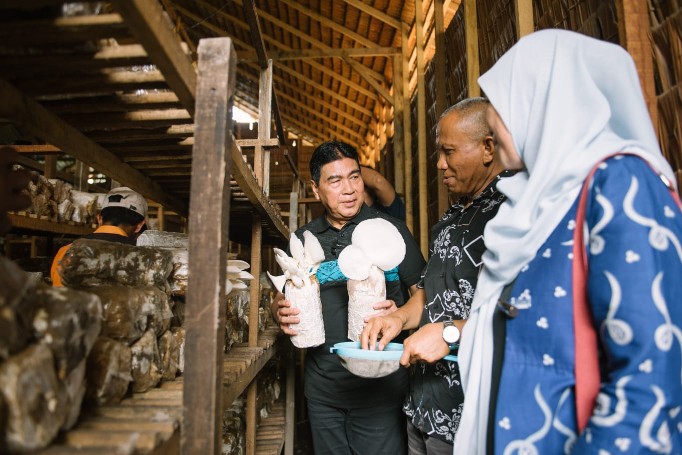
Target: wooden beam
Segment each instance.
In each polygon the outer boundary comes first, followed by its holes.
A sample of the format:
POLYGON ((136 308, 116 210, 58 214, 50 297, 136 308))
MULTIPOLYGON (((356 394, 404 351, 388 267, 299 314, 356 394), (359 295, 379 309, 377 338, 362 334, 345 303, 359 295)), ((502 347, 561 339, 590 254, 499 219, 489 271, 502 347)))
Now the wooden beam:
POLYGON ((378 83, 368 71, 366 71, 366 68, 358 62, 349 57, 344 57, 343 60, 347 62, 373 89, 387 101, 391 104, 393 104, 393 98, 387 89, 378 83))
POLYGON ((167 18, 161 5, 158 1, 141 0, 115 0, 114 3, 117 10, 124 18, 131 32, 147 51, 151 59, 163 74, 168 84, 179 99, 184 108, 193 116, 195 95, 197 77, 190 57, 186 55, 182 48, 178 37, 173 30, 173 26, 167 18))
POLYGON ((373 17, 389 25, 398 30, 401 30, 401 23, 400 19, 394 18, 383 12, 365 3, 361 0, 343 0, 347 3, 373 17))
MULTIPOLYGON (((363 141, 362 135, 354 131, 336 123, 330 120, 321 120, 318 127, 315 128, 309 127, 310 131, 316 131, 320 134, 322 134, 321 138, 324 140, 328 140, 331 138, 323 139, 327 135, 339 138, 343 138, 355 144, 360 143, 363 141), (340 131, 334 131, 335 127, 340 131), (320 131, 319 127, 320 127, 324 130, 320 131)), ((288 113, 287 118, 296 120, 298 125, 305 125, 305 122, 301 118, 302 115, 306 120, 310 121, 310 114, 307 112, 298 112, 287 107, 286 112, 288 113)))
POLYGON ((281 0, 279 1, 320 23, 320 24, 328 27, 338 32, 343 36, 346 36, 363 45, 369 48, 377 46, 377 43, 359 34, 355 31, 344 26, 294 1, 290 0, 281 0))
POLYGON ((400 55, 395 55, 392 60, 393 64, 393 80, 394 102, 393 120, 394 124, 393 137, 394 186, 397 193, 404 194, 404 156, 405 152, 404 137, 404 103, 403 90, 404 86, 402 56, 400 55))
POLYGON ((70 16, 46 19, 4 22, 0 32, 0 42, 26 45, 41 45, 47 42, 53 45, 72 43, 80 43, 90 40, 109 39, 113 38, 121 41, 129 37, 129 32, 123 19, 119 14, 100 14, 102 15, 70 16))
MULTIPOLYGON (((305 59, 336 58, 343 58, 347 56, 356 57, 375 57, 379 56, 386 57, 391 57, 401 52, 399 48, 387 47, 373 47, 371 48, 345 48, 324 50, 320 49, 301 49, 286 51, 269 51, 268 56, 274 61, 305 59)), ((240 62, 251 62, 256 61, 257 57, 255 51, 239 51, 240 62)))
POLYGON ((127 186, 139 192, 144 196, 160 203, 184 215, 187 214, 187 205, 177 197, 170 195, 157 184, 130 166, 124 163, 114 155, 53 114, 36 102, 26 97, 19 90, 0 77, 0 97, 3 101, 0 105, 0 115, 11 120, 28 133, 39 137, 65 151, 70 155, 127 186))
POLYGON ((533 32, 534 26, 532 0, 514 0, 516 21, 517 40, 533 32))
POLYGON ((75 95, 106 91, 111 92, 127 90, 151 89, 167 89, 168 85, 162 73, 156 70, 142 72, 138 71, 111 71, 103 70, 98 74, 90 75, 86 78, 75 78, 71 77, 59 78, 55 77, 46 81, 45 77, 27 78, 21 80, 21 89, 35 97, 39 97, 47 95, 56 95, 67 94, 71 96, 75 95))
POLYGON ((410 72, 410 53, 408 39, 408 29, 406 24, 401 30, 401 43, 403 54, 403 93, 404 107, 403 111, 404 135, 404 144, 405 152, 404 156, 405 190, 406 223, 409 230, 414 233, 413 199, 412 156, 412 135, 411 112, 411 96, 409 76, 410 72))
POLYGON ((468 97, 472 98, 480 96, 480 88, 477 81, 480 74, 479 51, 478 22, 477 24, 477 4, 476 0, 465 0, 465 7, 464 11, 465 17, 465 30, 466 50, 467 72, 467 77, 468 97))
MULTIPOLYGON (((314 61, 307 60, 305 63, 315 69, 349 87, 372 98, 376 97, 375 93, 365 88, 349 79, 342 76, 326 66, 314 61)), ((224 12, 219 10, 204 0, 195 0, 196 3, 200 5, 213 14, 217 15, 248 32, 250 29, 249 25, 238 19, 224 12)), ((176 5, 176 9, 186 16, 219 36, 227 36, 226 32, 188 10, 176 5)), ((277 39, 265 35, 262 39, 278 49, 291 50, 277 39)), ((240 45, 247 49, 253 49, 252 45, 243 42, 236 38, 233 39, 236 45, 240 45)), ((318 41, 315 41, 324 47, 324 51, 333 49, 318 41)), ((288 28, 292 29, 297 33, 302 33, 287 24, 283 24, 288 28)), ((307 39, 313 39, 304 34, 307 39)))
POLYGON ((417 106, 418 150, 418 173, 419 179, 418 183, 419 203, 419 241, 422 253, 427 258, 429 253, 428 246, 428 180, 427 176, 426 125, 426 92, 424 76, 425 71, 423 30, 424 26, 423 0, 417 0, 415 3, 415 12, 417 59, 417 106))
MULTIPOLYGON (((273 67, 272 60, 268 60, 266 68, 261 69, 259 85, 259 106, 258 129, 258 139, 262 141, 270 140, 271 136, 273 93, 273 67)), ((269 196, 270 166, 270 151, 259 144, 255 146, 254 155, 254 166, 257 177, 265 194, 269 196)), ((280 118, 280 112, 278 111, 276 117, 280 118)))
MULTIPOLYGON (((444 21, 444 0, 434 0, 434 17, 433 15, 435 34, 435 50, 433 66, 435 74, 435 118, 437 122, 441 115, 448 106, 446 76, 446 43, 444 21)), ((444 213, 449 206, 449 194, 446 186, 442 184, 443 180, 443 171, 437 168, 436 172, 438 177, 437 184, 438 206, 438 216, 444 213)))
POLYGON ((658 108, 654 76, 654 60, 648 7, 646 2, 631 0, 617 0, 616 4, 620 42, 631 55, 636 65, 643 93, 656 133, 658 134, 658 108))
MULTIPOLYGON (((272 63, 267 56, 258 18, 258 15, 254 0, 244 0, 243 5, 243 11, 249 25, 249 29, 253 45, 256 49, 259 59, 258 63, 262 70, 271 67, 272 63)), ((275 91, 271 83, 272 77, 270 76, 270 94, 268 94, 269 108, 274 118, 278 137, 282 145, 287 145, 287 138, 280 117, 280 110, 275 91)), ((264 180, 264 186, 267 195, 267 185, 264 180)), ((262 112, 262 106, 258 109, 262 112)), ((272 74, 272 68, 269 73, 272 74)))
POLYGON ((224 327, 225 321, 224 306, 229 219, 232 136, 231 102, 234 91, 236 75, 236 57, 231 41, 225 38, 202 40, 199 45, 199 78, 196 90, 197 98, 196 129, 190 204, 192 209, 189 219, 190 245, 189 266, 194 271, 188 280, 185 329, 188 335, 185 347, 186 368, 183 391, 183 412, 181 442, 181 452, 186 455, 199 453, 216 455, 221 454, 224 327))
POLYGON ((42 144, 38 145, 12 145, 11 147, 20 153, 27 154, 45 155, 52 154, 62 154, 64 153, 61 148, 55 146, 50 144, 42 144))

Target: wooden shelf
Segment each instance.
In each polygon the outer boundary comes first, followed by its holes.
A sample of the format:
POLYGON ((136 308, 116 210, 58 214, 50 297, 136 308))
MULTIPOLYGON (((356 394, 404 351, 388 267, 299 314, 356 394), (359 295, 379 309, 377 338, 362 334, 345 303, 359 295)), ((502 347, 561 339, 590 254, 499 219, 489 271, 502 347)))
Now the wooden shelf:
POLYGON ((179 454, 180 430, 182 414, 182 376, 173 381, 161 383, 160 387, 152 389, 144 393, 138 393, 116 405, 97 407, 84 410, 75 427, 62 435, 48 448, 37 453, 41 455, 84 454, 100 455, 109 454, 179 454))
POLYGON ((271 359, 275 351, 275 343, 280 331, 277 327, 267 329, 259 335, 259 346, 255 347, 241 346, 237 345, 232 347, 228 353, 224 355, 223 372, 224 383, 223 390, 223 409, 228 408, 237 397, 242 394, 251 382, 257 375, 265 364, 271 359))
POLYGON ((256 433, 256 440, 255 455, 279 455, 284 445, 285 439, 286 418, 285 413, 285 404, 282 400, 273 404, 272 410, 267 418, 261 420, 256 433))
POLYGON ((93 232, 95 230, 91 226, 85 225, 78 225, 51 221, 47 219, 34 218, 29 216, 16 214, 9 214, 10 219, 14 228, 19 229, 28 229, 34 231, 38 231, 52 233, 78 236, 82 236, 93 232))

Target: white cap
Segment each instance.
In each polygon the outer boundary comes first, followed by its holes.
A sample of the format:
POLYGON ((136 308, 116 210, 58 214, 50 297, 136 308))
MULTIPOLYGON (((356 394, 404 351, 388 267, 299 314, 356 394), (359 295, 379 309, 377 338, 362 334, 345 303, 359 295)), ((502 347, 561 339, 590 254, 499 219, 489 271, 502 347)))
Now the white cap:
POLYGON ((146 219, 147 215, 148 205, 146 199, 138 193, 127 187, 119 187, 113 189, 106 195, 102 204, 102 209, 110 207, 120 207, 128 209, 142 216, 146 219))

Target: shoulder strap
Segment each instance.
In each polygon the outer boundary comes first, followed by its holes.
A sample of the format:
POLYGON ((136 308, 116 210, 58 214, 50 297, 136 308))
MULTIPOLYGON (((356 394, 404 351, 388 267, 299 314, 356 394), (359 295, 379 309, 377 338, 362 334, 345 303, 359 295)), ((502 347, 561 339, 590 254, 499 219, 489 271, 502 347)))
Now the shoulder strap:
MULTIPOLYGON (((597 336, 587 298, 587 278, 588 266, 585 248, 584 229, 585 214, 590 183, 601 162, 595 165, 585 180, 581 192, 576 217, 576 223, 573 242, 573 295, 574 317, 575 351, 575 392, 577 423, 578 432, 582 432, 586 426, 593 412, 594 406, 601 382, 598 358, 598 347, 597 336)), ((652 167, 653 171, 659 176, 667 187, 678 206, 682 207, 679 196, 667 179, 652 167)), ((620 155, 628 153, 618 153, 605 158, 602 162, 616 155, 620 155)))

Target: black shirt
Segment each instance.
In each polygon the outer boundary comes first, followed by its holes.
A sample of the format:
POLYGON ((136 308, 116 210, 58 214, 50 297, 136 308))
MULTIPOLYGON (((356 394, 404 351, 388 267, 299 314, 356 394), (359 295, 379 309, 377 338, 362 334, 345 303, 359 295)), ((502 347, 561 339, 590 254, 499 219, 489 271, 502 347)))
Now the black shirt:
POLYGON ((357 216, 338 229, 331 226, 324 215, 295 231, 298 238, 303 240, 303 232, 307 230, 317 237, 325 253, 325 259, 317 273, 320 284, 320 292, 325 332, 325 344, 307 350, 305 373, 305 394, 307 398, 329 405, 345 408, 353 408, 383 405, 395 406, 403 401, 407 390, 407 375, 404 369, 383 378, 368 379, 355 376, 342 366, 337 355, 330 353, 330 349, 335 343, 347 341, 348 317, 348 302, 347 279, 338 274, 336 262, 341 251, 350 244, 353 231, 358 224, 367 219, 382 218, 390 222, 399 230, 406 244, 406 256, 398 267, 397 274, 387 272, 386 290, 388 299, 394 300, 397 306, 402 306, 409 296, 406 289, 419 282, 425 262, 416 242, 403 222, 363 205, 357 216))
MULTIPOLYGON (((455 204, 449 208, 441 219, 432 229, 431 235, 430 258, 418 287, 423 288, 426 294, 426 303, 419 327, 429 323, 450 320, 459 320, 468 318, 485 247, 483 236, 484 227, 495 215, 506 197, 495 188, 500 178, 510 176, 512 172, 504 171, 468 206, 455 204)), ((461 416, 464 397, 457 363, 442 360, 432 364, 421 362, 410 369, 409 393, 403 409, 414 426, 431 436, 452 444, 461 416)))

